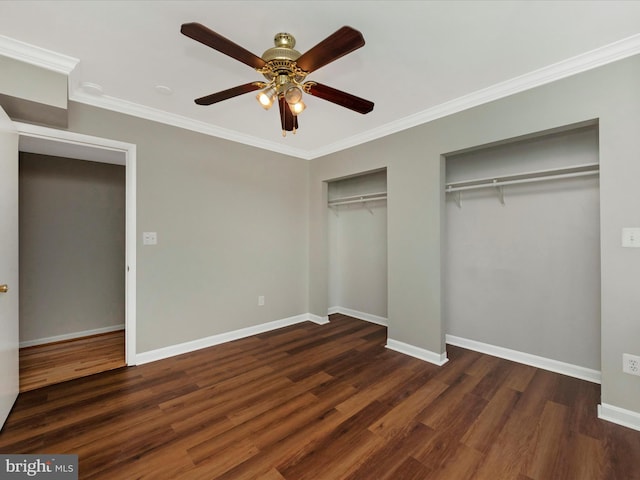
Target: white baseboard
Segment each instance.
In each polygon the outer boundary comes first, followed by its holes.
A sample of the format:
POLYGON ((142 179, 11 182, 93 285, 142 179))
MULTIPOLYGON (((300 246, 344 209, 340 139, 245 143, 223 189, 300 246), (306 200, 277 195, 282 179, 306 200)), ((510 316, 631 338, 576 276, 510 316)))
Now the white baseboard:
POLYGON ((322 325, 330 323, 329 322, 328 316, 320 316, 312 314, 309 313, 308 316, 307 320, 308 320, 319 325, 322 325))
POLYGON ((388 338, 386 344, 386 348, 408 355, 412 356, 421 360, 441 366, 448 362, 446 352, 441 354, 436 353, 402 342, 388 338))
POLYGON ((325 322, 322 317, 307 313, 250 327, 224 333, 162 348, 137 354, 136 359, 136 364, 140 365, 172 357, 178 355, 236 340, 254 335, 300 323, 307 321, 311 321, 319 324, 328 323, 328 318, 325 322))
POLYGON ((328 308, 328 314, 333 314, 337 313, 345 315, 352 317, 372 323, 388 327, 388 319, 384 317, 379 316, 354 310, 348 308, 337 306, 328 308))
POLYGON ((453 345, 524 364, 561 374, 599 384, 601 383, 601 372, 599 371, 563 362, 497 346, 446 334, 446 344, 453 345))
POLYGON ((639 431, 640 431, 640 413, 603 403, 598 405, 598 418, 639 431))
POLYGON ((125 324, 121 324, 112 326, 76 332, 49 337, 24 341, 19 343, 19 348, 34 346, 57 342, 99 334, 117 331, 125 329, 125 324))

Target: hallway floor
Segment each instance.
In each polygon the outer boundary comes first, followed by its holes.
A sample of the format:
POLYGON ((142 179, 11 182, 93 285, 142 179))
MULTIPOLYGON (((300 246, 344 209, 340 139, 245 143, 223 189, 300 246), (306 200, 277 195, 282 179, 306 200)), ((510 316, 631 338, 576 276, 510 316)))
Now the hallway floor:
POLYGON ((118 331, 70 340, 22 348, 20 350, 20 392, 24 392, 73 379, 79 378, 125 366, 125 330, 118 331))

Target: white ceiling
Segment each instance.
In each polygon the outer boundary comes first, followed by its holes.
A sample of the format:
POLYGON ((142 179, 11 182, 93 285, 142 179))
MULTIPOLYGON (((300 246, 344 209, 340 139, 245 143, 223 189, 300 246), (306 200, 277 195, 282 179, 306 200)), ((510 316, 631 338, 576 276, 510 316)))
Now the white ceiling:
POLYGON ((81 60, 71 76, 70 99, 130 113, 304 158, 312 158, 397 131, 478 104, 640 52, 640 1, 271 1, 4 1, 0 2, 0 35, 81 60), (298 50, 304 52, 345 24, 362 31, 366 46, 312 73, 307 78, 376 102, 374 111, 364 116, 314 97, 306 97, 307 110, 299 117, 300 131, 282 138, 277 108, 265 112, 250 93, 207 107, 195 105, 192 99, 263 78, 249 67, 180 34, 180 25, 189 22, 199 22, 259 56, 273 45, 273 35, 283 31, 295 35, 298 50), (79 86, 84 81, 102 86, 102 96, 92 95, 79 86), (157 93, 156 85, 171 87, 173 95, 157 93))

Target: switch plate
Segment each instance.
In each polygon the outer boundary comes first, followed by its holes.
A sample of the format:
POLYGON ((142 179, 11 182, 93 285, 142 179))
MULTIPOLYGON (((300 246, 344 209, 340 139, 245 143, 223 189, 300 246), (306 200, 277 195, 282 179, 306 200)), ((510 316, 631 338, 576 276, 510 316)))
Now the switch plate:
POLYGON ((143 245, 156 245, 157 243, 157 232, 143 232, 143 245))
POLYGON ((622 247, 635 247, 640 248, 640 228, 634 227, 635 228, 628 227, 622 228, 622 247))
POLYGON ((264 306, 265 304, 265 297, 263 296, 258 296, 258 306, 264 306))

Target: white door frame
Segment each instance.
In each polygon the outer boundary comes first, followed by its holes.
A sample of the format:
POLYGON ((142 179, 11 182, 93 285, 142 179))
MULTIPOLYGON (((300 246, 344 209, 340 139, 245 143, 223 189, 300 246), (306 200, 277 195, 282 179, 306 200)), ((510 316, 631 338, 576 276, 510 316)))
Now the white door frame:
POLYGON ((126 182, 125 245, 125 361, 128 366, 136 365, 136 213, 136 145, 129 143, 28 124, 18 122, 14 122, 20 136, 20 143, 24 141, 41 149, 41 153, 47 154, 47 146, 68 157, 124 165, 126 182))

